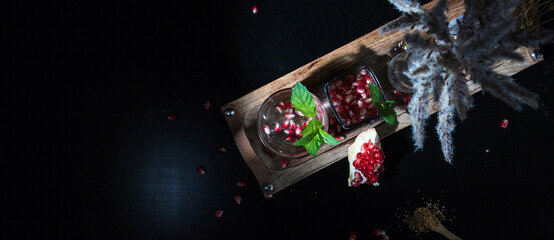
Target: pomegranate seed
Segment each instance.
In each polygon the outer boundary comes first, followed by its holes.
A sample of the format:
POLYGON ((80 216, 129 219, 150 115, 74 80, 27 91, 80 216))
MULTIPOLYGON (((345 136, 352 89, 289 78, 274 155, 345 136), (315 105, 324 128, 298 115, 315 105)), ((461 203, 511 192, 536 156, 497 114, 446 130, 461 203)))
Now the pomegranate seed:
POLYGON ((362 100, 358 100, 356 103, 357 107, 361 109, 364 108, 365 105, 363 101, 362 100))
POLYGON ((401 92, 397 90, 393 90, 393 92, 392 92, 394 97, 396 98, 400 98, 402 95, 402 93, 401 92))
POLYGON ((305 121, 302 125, 301 127, 303 130, 306 126, 308 122, 309 121, 305 121))
POLYGON ((255 5, 252 5, 251 10, 253 14, 257 14, 259 10, 259 6, 257 4, 253 4, 255 5))
POLYGON ((374 231, 375 235, 379 237, 379 236, 383 236, 387 235, 384 233, 386 232, 380 229, 375 229, 374 231))
POLYGON ((282 124, 282 128, 285 129, 289 128, 290 120, 289 119, 285 120, 282 124))
POLYGON ((359 86, 356 88, 356 92, 360 94, 361 94, 365 93, 365 89, 363 87, 359 86))
POLYGON ((295 134, 297 137, 301 137, 302 135, 302 128, 298 126, 298 128, 297 126, 295 130, 295 134))
POLYGON ((369 73, 367 69, 361 69, 359 73, 362 75, 368 75, 368 73, 369 73))
POLYGON ((288 105, 283 102, 281 100, 278 104, 278 106, 282 109, 287 109, 288 107, 286 106, 288 105))
POLYGON ((275 109, 280 113, 282 113, 284 111, 282 107, 278 106, 275 106, 275 109))
POLYGON ((359 95, 363 98, 361 99, 367 99, 368 98, 368 94, 364 92, 359 95))
POLYGON ((295 122, 291 119, 289 121, 289 127, 288 125, 289 129, 294 130, 295 126, 295 122))
POLYGON ((286 168, 288 164, 288 160, 286 159, 281 159, 281 166, 282 168, 286 168))
POLYGON ((291 113, 286 113, 285 116, 285 118, 290 119, 291 119, 295 117, 295 114, 291 113))
POLYGON ((239 195, 235 195, 235 197, 234 198, 236 203, 239 204, 241 203, 242 199, 243 198, 239 195))
POLYGON ((206 170, 204 166, 201 165, 197 167, 197 172, 200 174, 204 175, 206 172, 206 170))
POLYGON ((288 108, 284 111, 287 113, 291 113, 294 112, 293 108, 288 108))
POLYGON ((335 135, 335 139, 339 141, 341 141, 345 139, 345 137, 341 135, 337 135, 336 137, 335 135))
POLYGON ((287 135, 289 135, 293 134, 293 131, 289 129, 284 129, 283 132, 284 133, 287 135))
POLYGON ((304 116, 304 114, 297 110, 295 110, 295 114, 300 116, 304 116))
POLYGON ((355 240, 357 238, 357 234, 355 232, 351 232, 349 236, 349 240, 355 240))
POLYGON ((273 131, 276 132, 280 132, 281 130, 279 123, 276 123, 274 128, 273 131))
POLYGON ((269 126, 267 125, 265 125, 264 127, 264 131, 268 136, 271 132, 271 130, 269 126))
POLYGON ((404 104, 407 104, 405 105, 409 104, 410 100, 411 100, 411 96, 410 94, 406 94, 406 96, 405 94, 403 100, 404 104))
POLYGON ((289 141, 294 141, 294 137, 289 135, 289 136, 286 137, 286 140, 289 141))
POLYGON ((209 110, 211 109, 211 102, 210 101, 206 101, 204 104, 204 110, 208 111, 209 110))
POLYGON ((246 187, 246 182, 244 181, 239 181, 235 184, 239 187, 246 187))
POLYGON ((176 113, 172 113, 168 115, 168 120, 176 120, 177 118, 177 114, 176 113))
POLYGON ((508 120, 506 119, 504 119, 501 124, 502 129, 503 128, 507 128, 508 124, 508 120))
POLYGON ((227 152, 227 150, 224 146, 220 146, 219 145, 218 150, 223 153, 227 152))
POLYGON ((222 217, 223 213, 223 210, 217 210, 215 213, 215 217, 218 219, 222 217))

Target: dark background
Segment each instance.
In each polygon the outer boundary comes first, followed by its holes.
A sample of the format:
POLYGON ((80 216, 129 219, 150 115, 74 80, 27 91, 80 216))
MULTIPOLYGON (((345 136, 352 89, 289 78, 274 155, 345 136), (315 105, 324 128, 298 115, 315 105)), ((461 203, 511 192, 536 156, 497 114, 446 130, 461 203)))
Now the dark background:
POLYGON ((106 3, 74 1, 50 3, 19 2, 5 5, 2 26, 3 58, 1 95, 2 177, 1 233, 3 240, 54 237, 63 239, 348 239, 350 231, 356 232, 359 239, 376 239, 373 229, 384 229, 391 239, 445 239, 435 233, 417 235, 408 229, 398 214, 432 201, 446 207, 448 221, 443 225, 464 239, 549 239, 553 237, 554 185, 552 97, 554 69, 552 45, 542 46, 545 60, 515 75, 519 83, 541 95, 541 107, 537 112, 528 108, 519 113, 489 95, 475 94, 475 105, 468 118, 456 128, 454 166, 444 162, 434 131, 436 120, 432 118, 424 151, 413 152, 409 128, 383 139, 387 169, 381 179, 381 187, 363 186, 356 189, 347 188, 348 162, 344 159, 283 190, 268 200, 264 199, 255 179, 237 149, 220 107, 373 30, 400 15, 385 0, 305 1, 260 1, 258 15, 251 14, 252 1, 143 1, 106 3), (198 165, 206 166, 207 174, 202 176, 195 171, 198 165), (242 195, 244 201, 238 206, 233 198, 236 193, 242 195), (225 211, 221 220, 213 217, 217 209, 225 211), (238 180, 245 180, 248 187, 240 188, 235 185, 238 180), (206 112, 203 107, 206 101, 212 102, 212 109, 206 112), (499 127, 503 119, 510 120, 507 129, 499 127), (179 116, 174 122, 167 119, 172 112, 179 116), (220 145, 228 148, 226 153, 217 151, 220 145))

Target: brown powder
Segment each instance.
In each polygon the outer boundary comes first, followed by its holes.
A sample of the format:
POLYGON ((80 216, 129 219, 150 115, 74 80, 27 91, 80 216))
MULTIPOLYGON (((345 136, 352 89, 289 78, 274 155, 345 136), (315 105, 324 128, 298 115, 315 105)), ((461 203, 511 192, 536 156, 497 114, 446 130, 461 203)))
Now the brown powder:
MULTIPOLYGON (((406 209, 403 209, 402 212, 397 213, 397 217, 399 217, 403 222, 407 224, 409 229, 413 231, 417 234, 423 233, 427 233, 429 229, 425 225, 425 221, 418 221, 418 218, 414 215, 415 211, 410 210, 406 209)), ((439 204, 440 200, 433 202, 432 200, 429 202, 423 202, 424 207, 423 208, 428 210, 426 212, 427 216, 434 216, 436 223, 445 221, 447 213, 445 206, 439 204)), ((405 203, 410 204, 410 201, 405 203)), ((452 222, 452 219, 448 220, 452 222)))

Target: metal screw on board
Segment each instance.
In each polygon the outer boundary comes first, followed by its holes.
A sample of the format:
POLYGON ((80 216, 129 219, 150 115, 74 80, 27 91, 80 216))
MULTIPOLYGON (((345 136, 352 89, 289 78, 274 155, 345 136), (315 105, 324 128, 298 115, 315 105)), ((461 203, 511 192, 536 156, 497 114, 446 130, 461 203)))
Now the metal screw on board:
POLYGON ((224 112, 226 116, 233 116, 235 113, 235 111, 231 108, 226 108, 224 112))
POLYGON ((536 59, 535 60, 540 58, 542 57, 542 53, 541 53, 540 49, 534 49, 531 53, 531 55, 532 59, 536 59))
POLYGON ((266 186, 265 184, 263 188, 265 192, 273 192, 274 190, 274 186, 271 184, 267 184, 266 186))

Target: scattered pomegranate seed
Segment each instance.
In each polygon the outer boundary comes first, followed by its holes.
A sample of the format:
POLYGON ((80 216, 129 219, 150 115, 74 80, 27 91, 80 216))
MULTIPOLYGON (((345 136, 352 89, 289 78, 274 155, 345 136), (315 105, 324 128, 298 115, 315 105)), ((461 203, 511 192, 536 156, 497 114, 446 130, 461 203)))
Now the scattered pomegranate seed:
POLYGON ((401 92, 397 90, 393 90, 393 95, 395 98, 399 98, 402 97, 402 93, 401 92))
POLYGON ((168 120, 176 120, 177 118, 177 114, 176 113, 172 113, 168 115, 168 120))
POLYGON ((503 128, 507 128, 508 124, 508 120, 506 119, 504 119, 501 124, 502 129, 503 128))
POLYGON ((204 104, 204 109, 206 110, 210 110, 211 108, 211 102, 210 101, 206 101, 204 104))
POLYGON ((337 135, 336 137, 335 135, 335 139, 339 141, 341 141, 345 139, 345 137, 341 135, 337 135))
POLYGON ((215 217, 218 219, 222 217, 223 213, 223 210, 217 210, 215 213, 215 217))
POLYGON ((281 166, 282 168, 286 168, 288 164, 288 160, 286 159, 281 159, 281 166))
POLYGON ((375 235, 379 237, 379 236, 383 236, 387 235, 384 233, 386 232, 380 229, 375 229, 374 231, 375 235))
POLYGON ((256 4, 254 4, 251 8, 251 10, 253 14, 257 14, 259 10, 259 6, 256 4))
POLYGON ((269 135, 271 132, 271 130, 269 126, 267 125, 265 125, 264 128, 265 133, 269 135))
POLYGON ((239 195, 235 195, 235 197, 234 198, 236 203, 239 204, 241 203, 242 199, 243 198, 239 195))
POLYGON ((220 146, 219 145, 218 150, 223 153, 227 152, 227 150, 224 146, 220 146))
POLYGON ((239 187, 246 187, 246 182, 244 181, 239 181, 235 184, 239 187))
POLYGON ((405 105, 409 104, 409 103, 411 99, 411 94, 405 94, 403 100, 403 101, 405 105))
POLYGON ((349 236, 349 240, 355 240, 357 238, 357 234, 355 232, 351 232, 349 236))
POLYGON ((197 172, 200 174, 204 175, 206 172, 206 170, 204 166, 201 165, 197 167, 197 172))

